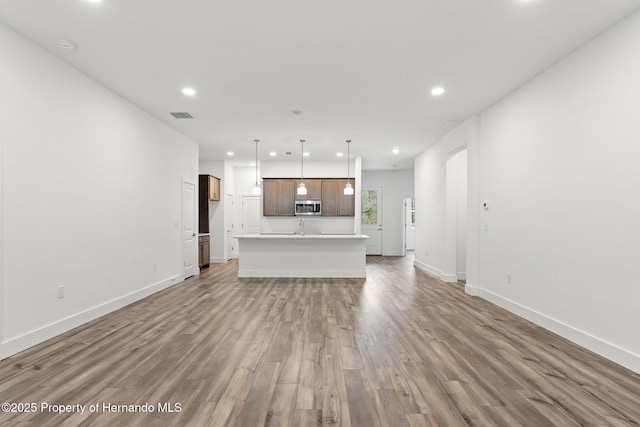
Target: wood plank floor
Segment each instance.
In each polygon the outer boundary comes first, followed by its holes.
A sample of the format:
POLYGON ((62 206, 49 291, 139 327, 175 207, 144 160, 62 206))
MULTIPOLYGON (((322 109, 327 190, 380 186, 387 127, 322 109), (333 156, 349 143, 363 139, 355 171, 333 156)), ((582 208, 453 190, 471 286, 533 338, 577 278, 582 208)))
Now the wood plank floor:
POLYGON ((34 413, 0 413, 0 425, 81 426, 404 426, 640 426, 640 376, 480 299, 467 296, 460 284, 445 284, 413 269, 411 257, 368 257, 367 279, 237 279, 237 262, 214 265, 203 274, 0 362, 0 402, 66 404, 86 404, 85 413, 56 414, 39 410, 34 413), (142 405, 147 403, 154 406, 154 412, 107 411, 103 405, 142 405), (168 403, 175 412, 161 412, 158 404, 168 403), (98 411, 90 413, 90 404, 100 404, 98 411))

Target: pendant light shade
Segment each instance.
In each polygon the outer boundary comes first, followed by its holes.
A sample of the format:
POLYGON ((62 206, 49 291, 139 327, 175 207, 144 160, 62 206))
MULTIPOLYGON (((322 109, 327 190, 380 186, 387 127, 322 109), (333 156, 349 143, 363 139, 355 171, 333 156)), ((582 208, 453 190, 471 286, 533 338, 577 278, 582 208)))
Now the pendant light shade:
POLYGON ((258 182, 258 144, 259 140, 255 138, 254 143, 255 141, 255 183, 253 188, 252 189, 252 194, 255 195, 259 195, 262 193, 261 188, 258 182))
POLYGON ((346 195, 352 195, 354 194, 354 190, 350 182, 350 146, 351 140, 346 140, 348 147, 348 154, 347 158, 348 168, 347 182, 344 189, 343 194, 346 195))
POLYGON ((303 171, 304 157, 304 144, 305 140, 301 138, 300 143, 301 141, 301 181, 297 189, 297 195, 307 195, 307 189, 304 183, 304 175, 303 171))

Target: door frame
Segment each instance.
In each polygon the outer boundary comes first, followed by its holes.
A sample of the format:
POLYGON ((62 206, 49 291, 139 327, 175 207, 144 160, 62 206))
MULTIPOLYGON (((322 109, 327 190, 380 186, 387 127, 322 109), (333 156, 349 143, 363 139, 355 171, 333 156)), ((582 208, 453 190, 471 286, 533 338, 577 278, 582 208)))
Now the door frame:
POLYGON ((199 190, 198 186, 193 179, 182 177, 181 180, 180 190, 181 206, 181 216, 180 239, 180 249, 182 268, 181 275, 183 280, 191 276, 186 275, 184 262, 185 258, 184 226, 185 225, 184 210, 185 205, 184 186, 186 184, 193 185, 194 190, 193 213, 194 234, 193 245, 194 275, 199 274, 198 259, 198 237, 196 232, 198 221, 198 199, 197 194, 199 190))

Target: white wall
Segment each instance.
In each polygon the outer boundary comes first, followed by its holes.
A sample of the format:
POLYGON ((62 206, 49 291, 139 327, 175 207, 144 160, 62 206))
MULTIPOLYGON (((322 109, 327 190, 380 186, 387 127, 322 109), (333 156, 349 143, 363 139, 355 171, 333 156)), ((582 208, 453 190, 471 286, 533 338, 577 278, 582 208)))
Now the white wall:
POLYGON ((468 292, 479 295, 640 373, 640 341, 635 330, 640 321, 637 264, 640 254, 637 238, 640 234, 640 143, 640 123, 637 118, 640 110, 640 57, 636 54, 640 41, 640 13, 635 13, 480 115, 480 126, 469 120, 416 160, 416 183, 419 213, 416 259, 436 269, 443 263, 437 247, 442 238, 436 230, 441 223, 438 205, 443 200, 442 161, 452 146, 470 139, 469 174, 480 182, 469 181, 469 245, 480 234, 479 252, 476 258, 468 258, 468 265, 480 276, 467 286, 468 292), (489 210, 480 209, 479 200, 489 200, 489 210), (480 220, 472 218, 479 210, 483 213, 480 220), (507 273, 512 275, 512 284, 507 283, 507 273))
POLYGON ((362 186, 379 186, 383 188, 382 192, 383 196, 383 217, 382 254, 386 256, 401 256, 403 253, 403 231, 404 199, 414 197, 414 169, 409 170, 389 171, 362 171, 362 186))
POLYGON ((0 122, 2 126, 2 198, 1 213, 2 247, 1 332, 0 357, 5 357, 172 284, 182 279, 181 217, 182 179, 197 183, 197 145, 110 91, 0 24, 0 94, 0 122), (64 285, 65 297, 58 300, 58 288, 64 285))
MULTIPOLYGON (((338 161, 316 161, 304 159, 304 178, 342 178, 347 176, 347 159, 338 161)), ((275 160, 264 160, 260 162, 260 172, 262 178, 300 178, 301 166, 300 161, 288 160, 281 161, 275 160)), ((350 177, 357 179, 356 170, 356 159, 350 161, 350 177)))
POLYGON ((637 53, 640 45, 640 12, 605 33, 482 115, 482 198, 492 201, 484 219, 490 230, 483 234, 481 249, 488 259, 482 265, 482 288, 502 305, 519 306, 529 316, 605 354, 614 355, 640 372, 640 340, 634 326, 640 324, 640 287, 638 283, 637 268, 640 252, 637 239, 640 234, 640 123, 637 118, 640 111, 640 57, 637 53), (506 285, 505 273, 512 273, 513 285, 506 285))

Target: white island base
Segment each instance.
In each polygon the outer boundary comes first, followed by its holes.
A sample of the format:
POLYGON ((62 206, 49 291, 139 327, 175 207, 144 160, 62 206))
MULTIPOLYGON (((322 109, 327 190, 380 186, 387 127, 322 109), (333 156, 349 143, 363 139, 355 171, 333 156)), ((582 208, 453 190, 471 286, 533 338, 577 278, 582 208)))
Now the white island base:
POLYGON ((281 277, 320 278, 366 278, 366 241, 369 236, 361 235, 335 235, 313 234, 309 235, 291 234, 249 234, 237 237, 239 242, 239 264, 238 277, 281 277))

